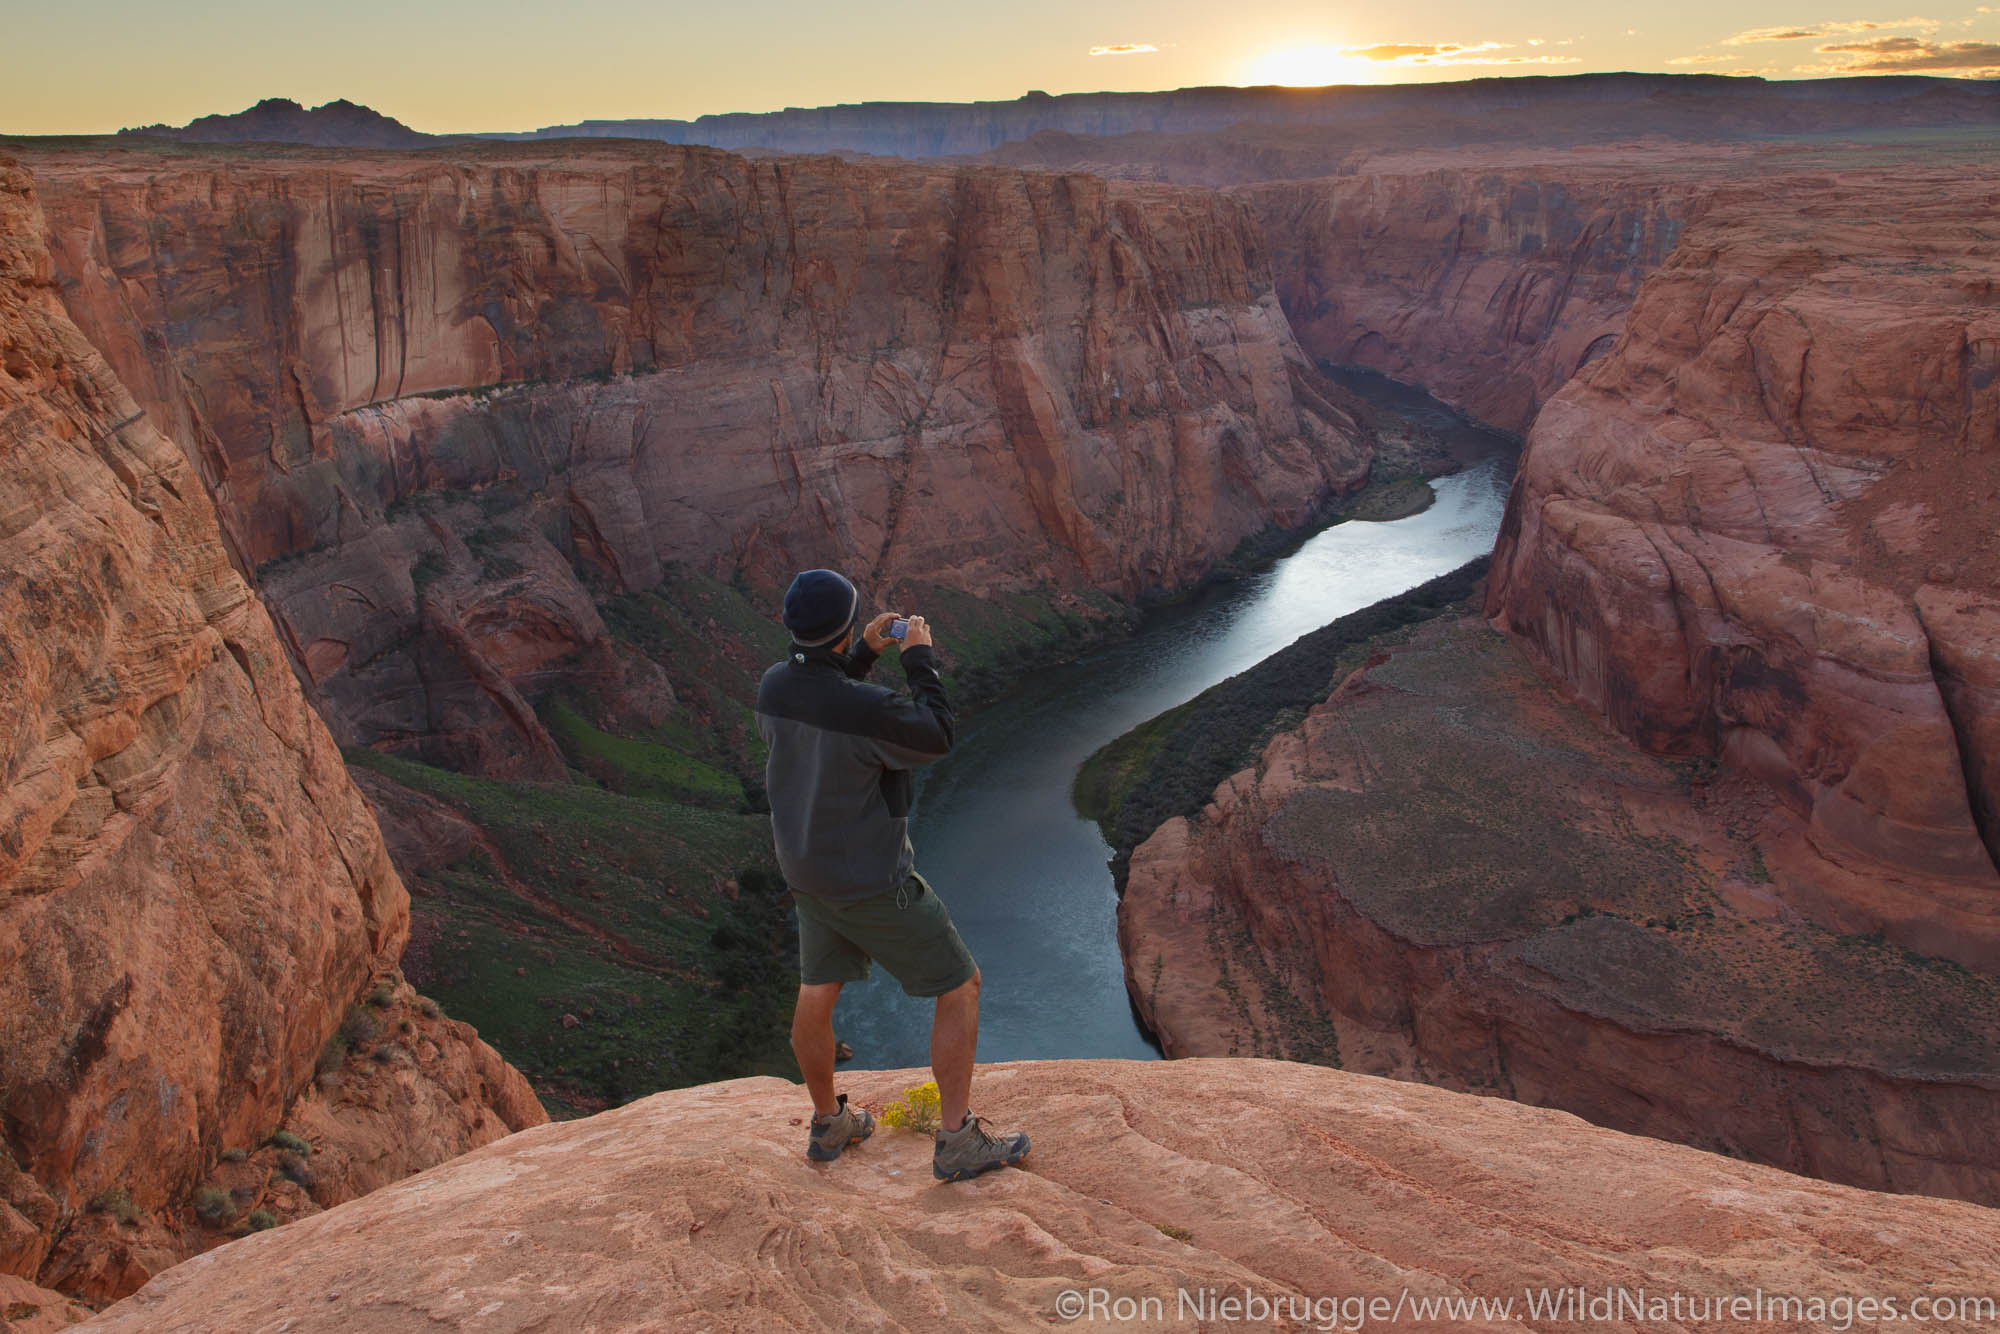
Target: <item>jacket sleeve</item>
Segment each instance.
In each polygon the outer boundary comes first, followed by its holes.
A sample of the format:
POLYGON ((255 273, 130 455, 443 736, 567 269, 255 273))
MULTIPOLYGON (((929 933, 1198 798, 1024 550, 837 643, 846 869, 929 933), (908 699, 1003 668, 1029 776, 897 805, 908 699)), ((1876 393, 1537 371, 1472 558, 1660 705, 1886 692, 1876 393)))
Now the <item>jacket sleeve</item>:
POLYGON ((910 689, 908 695, 884 694, 868 738, 875 757, 887 769, 907 770, 922 767, 950 752, 954 737, 954 715, 928 646, 918 645, 901 650, 900 657, 910 689))
POLYGON ((865 637, 858 628, 855 632, 858 641, 846 656, 844 669, 849 679, 864 681, 879 658, 878 652, 866 643, 865 637))

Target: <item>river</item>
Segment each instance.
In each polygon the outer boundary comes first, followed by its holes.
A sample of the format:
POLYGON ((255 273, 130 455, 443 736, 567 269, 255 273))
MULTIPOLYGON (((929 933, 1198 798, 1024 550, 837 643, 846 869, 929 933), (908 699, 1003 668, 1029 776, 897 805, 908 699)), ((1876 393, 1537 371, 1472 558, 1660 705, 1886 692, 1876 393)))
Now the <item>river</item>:
MULTIPOLYGON (((1105 743, 1343 615, 1411 588, 1492 550, 1513 468, 1513 454, 1503 446, 1466 470, 1432 481, 1437 501, 1421 514, 1387 523, 1347 522, 1328 528, 1268 570, 1152 616, 1134 637, 1069 664, 1043 670, 975 713, 951 755, 925 773, 910 827, 920 869, 945 901, 984 974, 979 1055, 982 1061, 1040 1058, 1158 1057, 1130 1010, 1115 929, 1116 898, 1107 846, 1094 823, 1076 816, 1069 794, 1082 761, 1105 743)), ((855 1048, 857 1069, 927 1065, 931 1003, 907 997, 879 967, 868 982, 845 988, 836 1015, 836 1033, 855 1048)), ((1377 396, 1412 414, 1447 411, 1415 390, 1377 386, 1377 396)))

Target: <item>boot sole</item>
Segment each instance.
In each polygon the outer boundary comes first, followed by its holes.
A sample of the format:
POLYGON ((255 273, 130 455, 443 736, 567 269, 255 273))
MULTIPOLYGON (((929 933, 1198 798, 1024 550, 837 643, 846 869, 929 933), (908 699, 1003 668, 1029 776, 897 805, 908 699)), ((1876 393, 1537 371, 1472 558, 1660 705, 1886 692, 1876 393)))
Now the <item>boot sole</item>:
POLYGON ((1001 1167, 1018 1165, 1031 1153, 1031 1145, 1002 1160, 988 1163, 972 1168, 961 1168, 949 1173, 939 1171, 934 1164, 934 1177, 941 1182, 950 1183, 969 1180, 988 1171, 995 1170, 1001 1167))

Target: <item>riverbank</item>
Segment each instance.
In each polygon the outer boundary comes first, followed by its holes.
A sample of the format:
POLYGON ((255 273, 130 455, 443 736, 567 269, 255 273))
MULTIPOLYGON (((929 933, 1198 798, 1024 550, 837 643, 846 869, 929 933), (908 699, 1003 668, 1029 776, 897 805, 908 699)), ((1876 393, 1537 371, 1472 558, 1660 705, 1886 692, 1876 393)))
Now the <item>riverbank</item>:
POLYGON ((1245 671, 1208 688, 1198 696, 1143 723, 1092 754, 1078 771, 1071 790, 1077 813, 1097 822, 1114 854, 1114 872, 1121 887, 1132 850, 1170 817, 1197 813, 1218 784, 1253 760, 1275 733, 1298 723, 1306 710, 1324 699, 1330 686, 1386 643, 1400 642, 1406 629, 1440 615, 1474 609, 1483 597, 1488 557, 1481 556, 1442 576, 1333 621, 1245 671))

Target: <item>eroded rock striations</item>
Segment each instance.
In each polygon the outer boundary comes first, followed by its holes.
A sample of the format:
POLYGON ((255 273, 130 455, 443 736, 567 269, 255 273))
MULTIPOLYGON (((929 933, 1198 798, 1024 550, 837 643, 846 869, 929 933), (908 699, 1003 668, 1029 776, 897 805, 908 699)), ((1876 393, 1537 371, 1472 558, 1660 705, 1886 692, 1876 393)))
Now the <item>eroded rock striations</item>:
MULTIPOLYGON (((932 1181, 928 1137, 885 1128, 826 1167, 804 1160, 798 1089, 771 1078, 664 1092, 585 1120, 535 1128, 337 1209, 189 1262, 89 1324, 93 1332, 284 1328, 353 1334, 413 1328, 522 1331, 589 1320, 604 1328, 696 1326, 720 1330, 917 1329, 1015 1330, 1067 1323, 1195 1330, 1235 1324, 1242 1308, 1184 1306, 1181 1298, 1283 1301, 1282 1315, 1244 1318, 1263 1327, 1338 1328, 1396 1311, 1416 1327, 1501 1330, 1534 1323, 1527 1305, 1581 1287, 1599 1307, 1540 1313, 1544 1322, 1624 1331, 1704 1326, 1710 1298, 1800 1299, 1744 1319, 1757 1327, 1840 1328, 1856 1310, 1803 1303, 1866 1293, 1973 1323, 1995 1319, 1984 1284, 2000 1267, 2000 1214, 1972 1205, 1874 1195, 1588 1126, 1560 1113, 1276 1061, 1157 1062, 1067 1061, 982 1068, 979 1108, 1035 1137, 1026 1165, 948 1187, 932 1181), (1103 1308, 1064 1307, 1097 1289, 1103 1308)), ((858 1073, 852 1094, 879 1106, 925 1072, 858 1073)))
POLYGON ((36 159, 67 305, 163 426, 188 449, 342 743, 385 744, 486 773, 551 776, 562 771, 530 705, 552 676, 585 670, 620 706, 657 716, 660 682, 607 644, 595 595, 652 588, 672 561, 767 586, 801 565, 837 564, 881 587, 937 580, 972 592, 1093 589, 1128 597, 1195 579, 1250 532, 1301 523, 1365 475, 1368 452, 1345 415, 1321 394, 1279 307, 1255 220, 1242 203, 1205 192, 1000 169, 744 159, 709 150, 627 146, 547 151, 494 145, 466 154, 120 162, 57 153, 36 159))
MULTIPOLYGON (((65 314, 27 172, 0 158, 0 550, 0 716, 7 720, 0 766, 0 1109, 7 1153, 0 1160, 0 1270, 95 1298, 120 1296, 195 1244, 178 1232, 189 1192, 227 1148, 258 1146, 300 1103, 327 1040, 374 977, 393 968, 407 932, 407 896, 329 735, 304 698, 266 613, 229 561, 197 474, 65 314)), ((425 1106, 426 1122, 405 1127, 426 1150, 401 1160, 405 1171, 541 1117, 533 1096, 467 1029, 439 1037, 484 1074, 425 1106)))
POLYGON ((1884 930, 1893 941, 1990 971, 2000 970, 2000 806, 1996 806, 1995 662, 2000 662, 2000 323, 1992 307, 1998 263, 1984 230, 1996 197, 1993 178, 1911 168, 1859 183, 1807 176, 1792 182, 1781 205, 1756 189, 1720 191, 1640 294, 1618 349, 1555 396, 1534 425, 1495 558, 1488 612, 1617 730, 1655 752, 1713 755, 1766 781, 1803 820, 1814 853, 1851 871, 1848 884, 1821 892, 1778 882, 1790 906, 1842 931, 1884 930))

